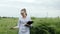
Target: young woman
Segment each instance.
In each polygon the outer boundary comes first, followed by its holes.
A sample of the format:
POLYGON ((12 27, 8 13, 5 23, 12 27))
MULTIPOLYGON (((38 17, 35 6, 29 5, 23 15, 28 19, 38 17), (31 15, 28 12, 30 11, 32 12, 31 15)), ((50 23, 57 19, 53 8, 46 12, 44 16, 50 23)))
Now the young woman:
POLYGON ((30 27, 27 27, 27 26, 32 26, 32 24, 30 25, 26 24, 28 21, 31 21, 31 18, 28 16, 27 15, 26 9, 25 8, 21 10, 21 14, 22 18, 21 16, 20 19, 18 21, 18 25, 12 28, 19 28, 19 33, 17 34, 30 34, 30 27), (24 25, 28 25, 26 26, 24 25))

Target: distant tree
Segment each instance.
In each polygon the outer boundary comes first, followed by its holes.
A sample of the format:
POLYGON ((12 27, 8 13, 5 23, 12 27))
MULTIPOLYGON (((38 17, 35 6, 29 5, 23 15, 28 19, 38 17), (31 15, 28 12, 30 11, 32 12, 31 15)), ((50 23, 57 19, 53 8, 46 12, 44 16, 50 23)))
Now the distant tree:
POLYGON ((2 18, 8 18, 4 16, 3 16, 2 18))
POLYGON ((33 19, 35 19, 35 17, 30 17, 33 19))
POLYGON ((1 15, 0 18, 1 20, 1 15))

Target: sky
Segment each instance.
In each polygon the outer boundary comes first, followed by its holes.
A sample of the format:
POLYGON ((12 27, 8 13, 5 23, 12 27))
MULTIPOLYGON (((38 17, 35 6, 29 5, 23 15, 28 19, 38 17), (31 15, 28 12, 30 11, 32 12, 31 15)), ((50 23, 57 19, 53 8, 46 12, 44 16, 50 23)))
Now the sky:
POLYGON ((38 17, 55 17, 60 16, 60 0, 0 0, 0 16, 15 17, 19 17, 20 15, 20 11, 22 8, 26 8, 27 12, 29 16, 38 17))

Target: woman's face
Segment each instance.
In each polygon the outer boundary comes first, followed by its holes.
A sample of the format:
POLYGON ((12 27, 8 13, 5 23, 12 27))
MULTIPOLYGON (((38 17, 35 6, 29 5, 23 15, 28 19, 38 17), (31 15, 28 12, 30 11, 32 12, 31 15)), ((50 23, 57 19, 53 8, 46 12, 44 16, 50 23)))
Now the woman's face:
POLYGON ((25 12, 23 11, 21 11, 21 14, 23 17, 26 16, 25 12))

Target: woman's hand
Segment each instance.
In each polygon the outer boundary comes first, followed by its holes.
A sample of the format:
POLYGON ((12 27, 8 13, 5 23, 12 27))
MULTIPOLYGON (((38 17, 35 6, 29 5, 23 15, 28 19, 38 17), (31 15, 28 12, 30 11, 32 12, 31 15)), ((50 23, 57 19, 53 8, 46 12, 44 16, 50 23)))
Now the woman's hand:
POLYGON ((9 28, 11 29, 17 29, 19 27, 17 26, 13 27, 9 28))
POLYGON ((30 25, 28 24, 26 24, 24 25, 30 27, 30 25))

